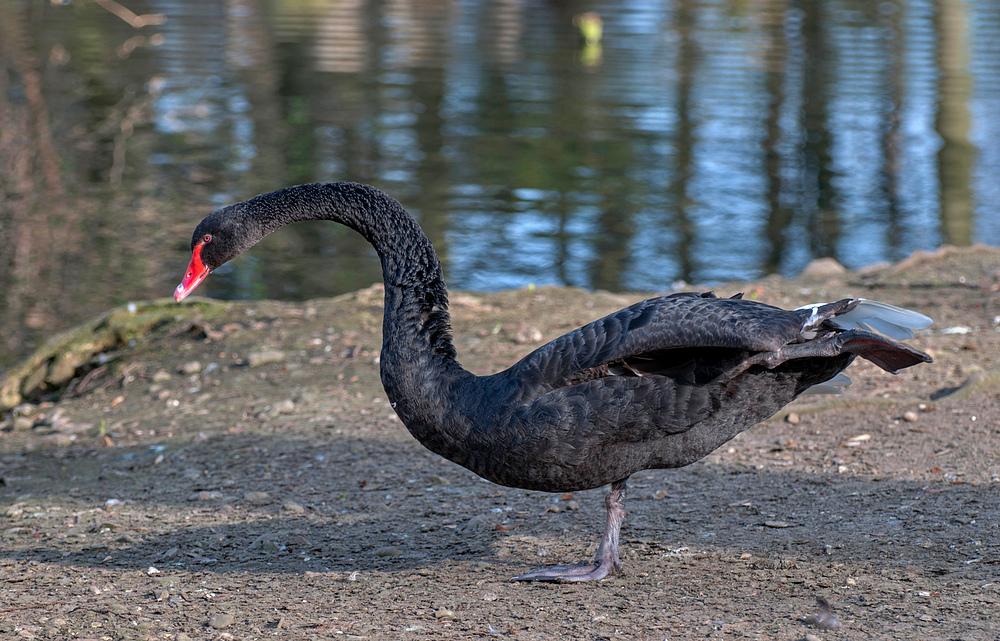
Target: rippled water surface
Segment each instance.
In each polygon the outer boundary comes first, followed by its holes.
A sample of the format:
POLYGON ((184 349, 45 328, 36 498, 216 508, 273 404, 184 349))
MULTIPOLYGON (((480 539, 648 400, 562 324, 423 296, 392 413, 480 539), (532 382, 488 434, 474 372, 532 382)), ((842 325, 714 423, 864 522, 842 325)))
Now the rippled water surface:
MULTIPOLYGON (((126 300, 170 295, 186 264, 191 229, 211 208, 294 183, 351 179, 375 184, 401 200, 419 219, 438 250, 452 287, 482 290, 550 283, 617 290, 665 291, 679 281, 706 283, 798 272, 814 257, 831 256, 852 268, 947 244, 1000 243, 1000 4, 992 0, 884 0, 547 2, 543 1, 181 0, 52 3, 14 0, 0 8, 3 71, 0 101, 0 231, 4 243, 0 263, 0 364, 9 362, 44 336, 126 300), (589 44, 582 36, 598 15, 602 36, 589 44)), ((377 259, 358 236, 334 224, 312 223, 288 227, 210 278, 198 292, 220 298, 304 298, 342 293, 380 280, 377 259)))

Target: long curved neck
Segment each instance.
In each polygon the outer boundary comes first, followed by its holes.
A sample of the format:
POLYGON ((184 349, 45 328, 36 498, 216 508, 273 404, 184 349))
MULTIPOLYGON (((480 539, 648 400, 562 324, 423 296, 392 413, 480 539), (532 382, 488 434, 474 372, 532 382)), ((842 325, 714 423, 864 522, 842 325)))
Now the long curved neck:
POLYGON ((429 240, 416 222, 395 199, 372 187, 353 183, 314 183, 279 190, 233 206, 229 214, 246 227, 246 235, 258 239, 286 224, 309 219, 332 220, 356 230, 372 244, 380 257, 385 285, 383 344, 380 363, 382 381, 393 407, 414 436, 432 450, 450 449, 448 443, 462 435, 451 434, 448 403, 457 387, 474 377, 458 365, 451 335, 447 290, 437 256, 429 240))

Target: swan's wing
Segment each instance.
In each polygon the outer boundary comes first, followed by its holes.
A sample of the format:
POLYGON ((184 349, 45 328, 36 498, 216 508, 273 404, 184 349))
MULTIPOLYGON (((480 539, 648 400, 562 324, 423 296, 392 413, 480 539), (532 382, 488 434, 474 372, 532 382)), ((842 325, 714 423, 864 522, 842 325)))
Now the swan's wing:
POLYGON ((674 295, 641 301, 566 334, 532 352, 508 371, 520 381, 536 383, 529 396, 568 384, 619 373, 614 368, 634 369, 634 373, 679 373, 688 366, 693 350, 731 350, 738 353, 774 351, 798 337, 806 320, 815 312, 811 310, 785 310, 756 302, 737 299, 719 299, 709 295, 674 295))
POLYGON ((911 328, 925 327, 931 320, 919 313, 873 301, 850 299, 786 310, 753 301, 715 298, 712 294, 681 294, 642 301, 575 330, 534 351, 505 373, 518 377, 524 401, 562 386, 615 375, 639 376, 657 374, 699 382, 738 368, 753 354, 783 352, 782 361, 803 350, 791 348, 825 334, 861 330, 861 334, 840 343, 838 348, 859 355, 892 372, 930 359, 923 354, 878 336, 862 337, 873 329, 891 338, 912 337, 911 328))

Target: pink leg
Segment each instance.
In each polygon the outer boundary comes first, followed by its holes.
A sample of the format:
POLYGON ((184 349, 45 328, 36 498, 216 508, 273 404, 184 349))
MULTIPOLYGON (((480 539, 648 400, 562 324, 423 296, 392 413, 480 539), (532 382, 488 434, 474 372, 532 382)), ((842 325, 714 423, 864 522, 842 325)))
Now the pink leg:
POLYGON ((626 479, 612 483, 611 490, 604 500, 608 511, 606 525, 593 565, 560 565, 543 568, 513 577, 512 580, 522 581, 578 582, 602 579, 622 569, 618 551, 620 527, 624 517, 624 502, 626 486, 626 479))

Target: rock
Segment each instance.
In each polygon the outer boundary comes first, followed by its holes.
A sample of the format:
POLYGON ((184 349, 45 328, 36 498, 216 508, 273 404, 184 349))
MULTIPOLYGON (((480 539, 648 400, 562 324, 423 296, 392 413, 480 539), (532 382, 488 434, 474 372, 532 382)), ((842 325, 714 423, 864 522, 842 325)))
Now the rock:
POLYGON ((186 375, 191 375, 196 374, 202 371, 202 365, 199 361, 193 360, 195 361, 190 361, 182 365, 181 372, 186 375))
POLYGON ((68 445, 76 440, 77 436, 76 434, 69 434, 60 432, 56 432, 47 435, 43 438, 43 442, 58 446, 64 446, 68 445))
POLYGON ((764 523, 765 527, 779 529, 792 527, 792 524, 782 521, 772 520, 774 521, 767 521, 764 523))
POLYGON ((403 554, 402 550, 397 547, 393 546, 387 546, 375 550, 374 554, 380 557, 399 556, 403 554))
POLYGON ((293 413, 295 409, 295 403, 290 399, 286 399, 273 404, 270 408, 263 413, 270 418, 274 418, 280 415, 293 413))
POLYGON ((270 502, 270 497, 267 492, 259 491, 251 491, 245 493, 243 497, 245 501, 256 504, 264 504, 270 502))
POLYGON ((37 408, 36 406, 30 403, 21 403, 15 407, 11 410, 11 414, 15 417, 25 417, 29 416, 35 412, 37 408))
POLYGON ((919 416, 917 412, 912 410, 910 410, 903 413, 903 419, 907 422, 911 422, 911 423, 919 421, 919 416))
POLYGON ((263 350, 250 353, 247 357, 247 363, 249 367, 253 368, 262 366, 268 364, 280 362, 286 359, 283 351, 271 349, 273 350, 263 350))
POLYGON ((453 620, 455 617, 455 613, 453 610, 443 607, 441 607, 435 611, 435 618, 440 619, 448 618, 453 620))
POLYGON ((154 383, 161 383, 167 381, 171 379, 171 375, 166 371, 162 369, 153 374, 152 379, 154 383))
POLYGON ((541 341, 543 337, 542 333, 536 326, 525 324, 521 324, 515 333, 514 337, 514 341, 519 344, 534 343, 541 341))
POLYGON ((307 510, 301 504, 291 501, 287 501, 282 504, 282 509, 289 512, 298 513, 303 513, 307 510))
POLYGON ((805 278, 824 278, 843 274, 847 271, 845 267, 831 257, 826 257, 813 260, 806 267, 800 275, 805 278))
POLYGON ((195 495, 195 499, 199 501, 208 501, 221 499, 223 496, 221 492, 217 491, 200 491, 195 495))
POLYGON ((28 431, 32 429, 34 425, 34 421, 30 418, 26 416, 18 416, 13 420, 12 427, 13 431, 28 431))
POLYGON ((790 424, 799 424, 801 419, 799 415, 795 412, 791 412, 785 416, 785 421, 790 424))
POLYGON ((216 614, 209 619, 208 624, 211 628, 219 630, 227 627, 233 624, 235 619, 233 615, 229 614, 216 614))

